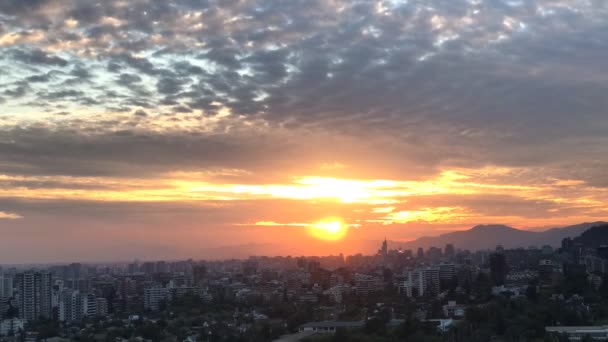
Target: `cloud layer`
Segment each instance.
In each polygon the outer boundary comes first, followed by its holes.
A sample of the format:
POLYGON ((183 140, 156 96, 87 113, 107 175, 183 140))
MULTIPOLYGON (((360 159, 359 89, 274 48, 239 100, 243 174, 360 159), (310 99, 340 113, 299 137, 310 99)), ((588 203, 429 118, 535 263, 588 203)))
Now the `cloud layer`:
MULTIPOLYGON (((71 226, 80 208, 95 202, 102 213, 111 202, 123 203, 134 211, 146 203, 206 208, 221 207, 231 214, 198 228, 207 232, 239 224, 262 222, 309 222, 336 209, 374 236, 380 227, 394 227, 404 238, 470 224, 497 221, 531 227, 605 218, 608 181, 606 176, 608 85, 607 3, 591 0, 513 0, 245 1, 145 1, 9 0, 0 4, 0 107, 0 196, 5 202, 0 219, 1 226, 28 225, 28 217, 43 215, 37 201, 59 204, 53 227, 71 226), (346 203, 339 198, 321 200, 339 203, 340 209, 326 203, 324 214, 311 209, 310 198, 252 191, 256 187, 293 187, 291 194, 306 192, 298 182, 307 177, 396 182, 387 189, 372 189, 377 203, 346 203), (305 208, 306 217, 267 217, 262 207, 281 208, 281 201, 295 201, 305 208), (243 217, 236 202, 247 202, 256 209, 243 217), (193 193, 196 184, 212 184, 212 189, 193 193), (379 190, 390 191, 390 196, 378 195, 379 190), (11 215, 24 216, 18 220, 7 220, 11 215)), ((128 211, 115 211, 118 221, 128 226, 128 211)))

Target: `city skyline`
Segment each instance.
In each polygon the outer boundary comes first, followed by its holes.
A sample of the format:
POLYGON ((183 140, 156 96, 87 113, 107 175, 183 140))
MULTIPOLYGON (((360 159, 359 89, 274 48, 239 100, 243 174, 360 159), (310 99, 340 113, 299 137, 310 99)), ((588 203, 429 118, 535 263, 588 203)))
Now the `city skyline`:
POLYGON ((607 5, 599 1, 551 0, 515 1, 440 0, 290 1, 138 1, 10 0, 0 2, 0 201, 0 260, 6 263, 222 257, 250 247, 257 254, 313 255, 366 253, 385 237, 397 243, 467 229, 480 224, 501 224, 533 231, 604 220, 608 217, 608 152, 607 79, 602 71, 608 66, 607 5))

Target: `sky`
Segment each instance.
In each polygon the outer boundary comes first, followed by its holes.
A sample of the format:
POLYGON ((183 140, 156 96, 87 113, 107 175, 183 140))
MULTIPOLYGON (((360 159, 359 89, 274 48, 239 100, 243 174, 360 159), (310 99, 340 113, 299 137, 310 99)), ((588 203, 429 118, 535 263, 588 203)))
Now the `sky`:
POLYGON ((605 219, 608 215, 608 72, 608 2, 599 0, 252 0, 2 0, 0 4, 0 259, 4 262, 35 262, 229 257, 247 254, 317 254, 371 252, 379 240, 405 241, 483 224, 505 224, 524 229, 538 229, 605 219), (314 227, 335 227, 340 222, 340 238, 324 239, 314 234, 314 227))

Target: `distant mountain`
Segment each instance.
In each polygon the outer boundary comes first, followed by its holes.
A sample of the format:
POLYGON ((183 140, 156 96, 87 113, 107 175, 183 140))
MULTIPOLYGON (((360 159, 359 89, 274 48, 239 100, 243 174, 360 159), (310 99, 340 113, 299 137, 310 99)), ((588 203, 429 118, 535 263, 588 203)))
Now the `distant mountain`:
POLYGON ((559 228, 554 228, 543 231, 535 231, 523 230, 503 225, 479 225, 465 231, 458 231, 444 234, 432 237, 422 237, 410 242, 404 243, 397 242, 391 243, 391 247, 402 247, 406 249, 416 249, 419 247, 427 248, 431 246, 439 247, 443 248, 448 243, 454 244, 456 248, 473 250, 484 249, 494 249, 497 245, 501 245, 506 248, 517 248, 522 247, 550 245, 554 247, 559 247, 562 239, 568 237, 575 237, 581 234, 591 227, 605 225, 608 227, 608 223, 599 221, 601 222, 585 223, 559 228))
POLYGON ((573 244, 579 244, 585 247, 592 248, 596 248, 602 245, 608 245, 608 224, 602 224, 600 225, 596 225, 583 232, 581 235, 573 239, 573 244))

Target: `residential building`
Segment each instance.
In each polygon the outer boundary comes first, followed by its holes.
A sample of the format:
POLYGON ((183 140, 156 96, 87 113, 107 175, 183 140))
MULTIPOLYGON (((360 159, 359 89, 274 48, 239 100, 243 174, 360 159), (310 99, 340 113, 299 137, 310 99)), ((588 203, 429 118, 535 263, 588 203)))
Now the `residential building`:
POLYGON ((47 272, 28 271, 23 273, 17 274, 19 313, 20 318, 30 321, 35 320, 41 317, 50 319, 52 311, 52 289, 51 274, 47 272))

